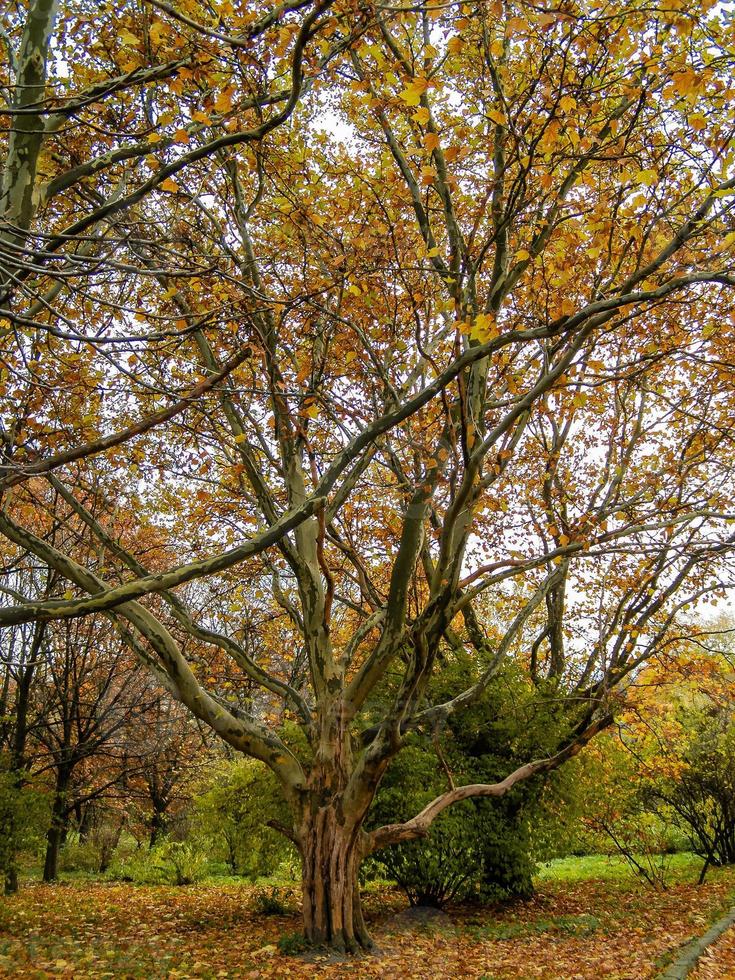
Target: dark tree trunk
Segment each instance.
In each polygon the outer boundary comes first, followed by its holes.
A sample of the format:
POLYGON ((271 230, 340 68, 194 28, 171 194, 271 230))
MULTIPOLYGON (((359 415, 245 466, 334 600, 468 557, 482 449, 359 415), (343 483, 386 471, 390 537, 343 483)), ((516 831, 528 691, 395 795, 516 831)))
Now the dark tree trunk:
POLYGON ((43 882, 51 882, 56 880, 58 876, 58 861, 60 849, 66 835, 67 812, 66 799, 70 776, 64 769, 59 769, 52 810, 51 821, 46 837, 47 842, 43 875, 43 882))
POLYGON ((4 893, 7 895, 15 894, 18 890, 19 885, 17 869, 14 863, 5 870, 4 893))
POLYGON ((100 859, 98 867, 98 872, 103 873, 107 871, 121 836, 123 827, 125 823, 125 816, 117 825, 114 831, 111 834, 102 836, 100 851, 100 859))
POLYGON ((325 945, 349 952, 372 948, 372 942, 364 922, 359 892, 358 874, 363 855, 362 847, 364 835, 360 828, 346 823, 336 806, 321 807, 302 830, 300 841, 302 860, 302 891, 304 930, 306 939, 315 945, 325 945))
POLYGON ((91 832, 94 820, 94 809, 91 803, 83 807, 80 803, 76 803, 74 808, 80 842, 86 842, 91 832))
MULTIPOLYGON (((30 705, 32 685, 46 625, 38 621, 35 626, 28 661, 19 678, 14 705, 15 718, 11 754, 11 767, 14 772, 14 787, 19 794, 26 783, 26 748, 28 736, 28 716, 30 705)), ((11 813, 9 827, 4 828, 9 850, 4 878, 4 894, 15 894, 19 888, 15 837, 17 833, 15 814, 11 813)))
POLYGON ((53 821, 46 835, 47 843, 45 857, 43 876, 43 881, 47 883, 57 880, 58 875, 58 860, 61 843, 61 838, 62 828, 53 821))
POLYGON ((149 847, 153 848, 160 838, 165 832, 167 824, 166 814, 164 812, 154 811, 150 824, 151 830, 150 832, 149 847))
MULTIPOLYGON (((3 829, 6 837, 6 856, 4 872, 4 894, 9 895, 17 893, 19 886, 17 863, 17 822, 16 805, 11 803, 8 819, 8 825, 3 829)), ((14 792, 21 793, 24 783, 23 773, 16 768, 13 779, 14 792)))

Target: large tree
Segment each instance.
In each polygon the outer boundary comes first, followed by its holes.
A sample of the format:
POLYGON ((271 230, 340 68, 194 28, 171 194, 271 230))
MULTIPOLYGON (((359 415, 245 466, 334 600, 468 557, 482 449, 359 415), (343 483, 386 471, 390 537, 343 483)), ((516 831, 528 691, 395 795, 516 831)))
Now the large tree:
POLYGON ((388 5, 296 0, 272 8, 247 0, 62 4, 52 42, 55 3, 33 0, 6 13, 8 112, 0 235, 3 305, 3 533, 8 570, 26 553, 50 568, 57 593, 37 599, 9 587, 0 625, 89 616, 107 616, 167 690, 225 741, 273 769, 291 810, 288 834, 301 852, 306 936, 352 949, 370 944, 360 910, 356 871, 371 850, 425 835, 435 817, 458 799, 505 794, 517 782, 560 765, 609 722, 631 672, 675 643, 685 608, 729 584, 732 547, 733 264, 732 65, 728 13, 713 3, 507 3, 388 5), (497 784, 451 787, 411 821, 366 832, 362 827, 382 776, 412 728, 433 729, 481 695, 507 656, 519 657, 532 683, 566 710, 566 732, 552 756, 525 764, 497 784), (472 684, 439 704, 428 699, 432 674, 471 651, 478 666, 472 684), (51 541, 52 499, 67 505, 63 548, 51 541))

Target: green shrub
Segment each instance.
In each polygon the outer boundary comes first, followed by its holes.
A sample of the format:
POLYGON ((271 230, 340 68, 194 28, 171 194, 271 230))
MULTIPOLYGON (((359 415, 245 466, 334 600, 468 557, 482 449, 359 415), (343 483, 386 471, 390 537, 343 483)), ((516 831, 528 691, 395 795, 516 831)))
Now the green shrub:
POLYGON ((80 841, 77 834, 69 834, 59 854, 58 870, 62 872, 81 871, 93 873, 99 871, 100 857, 99 849, 91 839, 80 841))
POLYGON ((93 828, 83 841, 77 833, 69 833, 59 855, 59 870, 63 872, 79 871, 97 874, 103 874, 110 871, 110 877, 119 877, 118 871, 122 865, 136 854, 140 848, 138 841, 129 834, 121 831, 118 824, 103 822, 93 828))
MULTIPOLYGON (((408 820, 449 787, 450 776, 456 784, 497 782, 524 761, 556 751, 570 720, 555 714, 557 699, 548 700, 511 665, 504 669, 475 705, 451 719, 441 732, 429 735, 414 734, 388 769, 370 813, 370 827, 408 820)), ((523 783, 501 798, 476 798, 446 809, 433 824, 426 839, 386 848, 375 856, 366 872, 377 871, 397 881, 413 904, 442 905, 452 900, 473 898, 482 902, 512 897, 528 897, 531 893, 537 846, 530 829, 543 823, 543 789, 550 784, 539 779, 523 783)), ((431 701, 442 702, 472 683, 478 664, 459 660, 441 676, 448 688, 432 691, 431 701)), ((550 817, 546 838, 550 838, 554 820, 550 817)))
POLYGON ((50 817, 49 796, 43 789, 25 781, 26 775, 7 768, 7 761, 0 757, 0 878, 8 882, 15 877, 20 854, 24 851, 34 850, 41 845, 50 817))
POLYGON ((289 821, 288 812, 275 777, 265 766, 255 760, 244 758, 222 763, 210 777, 208 786, 194 799, 191 822, 198 837, 206 843, 213 858, 226 862, 231 872, 253 879, 270 876, 294 857, 295 851, 290 842, 280 833, 268 826, 270 820, 289 821))
POLYGON ((277 944, 278 949, 283 955, 296 956, 308 950, 310 946, 308 941, 301 932, 296 932, 287 934, 279 938, 277 944))
POLYGON ((165 840, 148 849, 140 849, 125 860, 115 863, 110 871, 110 876, 140 884, 167 884, 180 886, 192 884, 202 880, 206 875, 208 865, 207 856, 197 841, 175 841, 165 840))
MULTIPOLYGON (((466 801, 445 810, 433 824, 427 838, 387 848, 373 858, 366 872, 376 871, 396 881, 404 891, 412 905, 429 905, 439 907, 451 901, 471 898, 486 901, 512 896, 531 895, 534 864, 530 854, 530 842, 521 809, 505 801, 479 799, 466 801)), ((416 813, 442 790, 440 769, 436 757, 420 745, 412 745, 400 754, 379 794, 370 821, 379 824, 405 820, 416 813)))

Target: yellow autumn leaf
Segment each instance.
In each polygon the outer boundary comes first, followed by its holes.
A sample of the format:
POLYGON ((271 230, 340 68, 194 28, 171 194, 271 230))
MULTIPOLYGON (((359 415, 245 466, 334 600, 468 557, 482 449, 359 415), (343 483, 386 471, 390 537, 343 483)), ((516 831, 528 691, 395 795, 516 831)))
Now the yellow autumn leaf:
POLYGON ((682 95, 686 95, 694 91, 700 81, 700 77, 694 70, 688 69, 676 74, 673 78, 673 85, 677 94, 682 95))
POLYGON ((139 38, 126 28, 124 28, 118 32, 118 36, 125 46, 136 46, 139 42, 139 38))
POLYGON ((495 319, 493 315, 487 314, 480 314, 475 318, 470 331, 470 335, 471 339, 479 341, 481 343, 487 343, 497 332, 495 319))
POLYGON ((190 138, 189 133, 184 129, 177 129, 174 134, 174 142, 179 143, 185 144, 189 142, 190 138))
POLYGON ((400 98, 408 105, 413 106, 418 106, 420 102, 420 97, 428 89, 428 79, 421 77, 417 77, 410 81, 400 94, 400 98))
POLYGON ((426 150, 430 152, 434 150, 439 146, 440 142, 439 136, 434 133, 427 133, 424 137, 423 143, 426 150))
POLYGON ((157 143, 161 141, 163 137, 159 133, 155 132, 151 132, 146 139, 150 143, 157 143))
POLYGON ((654 169, 646 169, 644 170, 640 170, 633 176, 637 183, 643 184, 646 186, 652 186, 658 183, 658 172, 654 169))
POLYGON ((531 253, 526 249, 522 248, 516 252, 515 257, 517 261, 523 261, 527 260, 531 258, 531 253))
POLYGON ((161 42, 168 29, 167 25, 161 21, 156 21, 151 27, 149 33, 151 40, 155 45, 159 45, 161 42))
POLYGON ((217 98, 215 101, 215 109, 220 113, 226 113, 231 111, 233 98, 235 91, 234 87, 229 87, 218 94, 217 98))
POLYGON ((501 112, 497 110, 489 110, 487 113, 488 118, 494 122, 499 125, 506 125, 507 121, 505 115, 501 112))
POLYGON ((462 38, 458 36, 453 36, 449 41, 447 46, 450 53, 454 54, 458 54, 463 48, 464 42, 462 38))
POLYGON ((179 188, 175 181, 172 178, 168 177, 159 185, 161 190, 167 191, 172 193, 178 191, 179 188))

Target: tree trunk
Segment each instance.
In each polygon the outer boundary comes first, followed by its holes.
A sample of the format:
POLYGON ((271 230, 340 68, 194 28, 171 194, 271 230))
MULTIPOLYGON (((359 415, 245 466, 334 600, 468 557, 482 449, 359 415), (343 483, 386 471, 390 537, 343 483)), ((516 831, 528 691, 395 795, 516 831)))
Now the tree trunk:
POLYGON ((52 818, 52 822, 47 833, 47 843, 45 857, 43 876, 43 881, 48 883, 56 880, 58 875, 58 860, 61 843, 62 827, 52 818))
POLYGON ((115 851, 118 845, 126 819, 124 815, 113 831, 108 835, 103 832, 100 847, 100 859, 98 869, 99 874, 105 873, 108 869, 115 851))
POLYGON ((66 833, 66 800, 69 778, 65 771, 61 770, 58 775, 52 810, 51 821, 46 837, 47 843, 44 866, 43 881, 48 883, 56 880, 58 875, 58 862, 59 852, 66 833))
POLYGON ((167 826, 167 820, 165 812, 155 809, 150 822, 150 828, 149 847, 153 848, 156 844, 161 836, 165 833, 167 826))
POLYGON ((13 862, 5 871, 4 886, 4 895, 11 895, 18 892, 19 886, 17 868, 13 862))
POLYGON ((363 919, 359 892, 358 873, 363 854, 363 831, 347 822, 334 804, 319 809, 302 830, 300 841, 302 860, 302 895, 305 938, 312 944, 330 946, 348 952, 372 948, 372 942, 363 919))
MULTIPOLYGON (((28 715, 32 685, 46 626, 39 621, 34 628, 33 638, 26 665, 20 674, 13 709, 15 717, 11 756, 11 768, 14 774, 12 783, 14 791, 20 794, 26 783, 26 748, 28 737, 28 715)), ((18 816, 15 810, 17 804, 11 804, 7 827, 4 828, 6 844, 6 864, 4 880, 4 891, 6 895, 17 893, 19 887, 17 863, 17 834, 18 816)))

